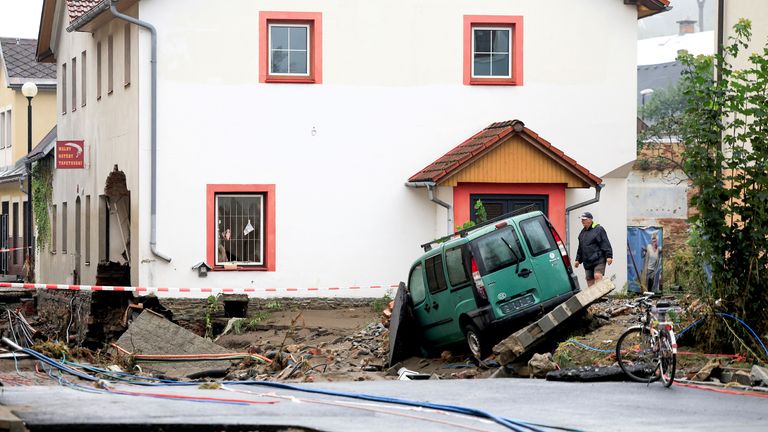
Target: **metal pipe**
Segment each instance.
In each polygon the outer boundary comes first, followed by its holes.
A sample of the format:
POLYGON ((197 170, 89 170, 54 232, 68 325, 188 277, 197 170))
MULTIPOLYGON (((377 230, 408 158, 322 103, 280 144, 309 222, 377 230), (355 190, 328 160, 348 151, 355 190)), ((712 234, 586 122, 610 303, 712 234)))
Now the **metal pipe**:
POLYGON ((595 187, 595 197, 586 201, 567 207, 565 211, 566 222, 565 224, 566 234, 565 232, 566 240, 566 249, 570 254, 570 230, 569 225, 570 217, 570 211, 587 206, 597 202, 600 200, 600 195, 602 188, 606 185, 602 184, 597 184, 595 187))
POLYGON ((0 340, 10 348, 11 348, 16 351, 21 351, 23 348, 8 338, 3 336, 0 340))
POLYGON ((428 192, 428 198, 433 202, 445 208, 447 212, 447 234, 451 235, 454 231, 453 226, 453 216, 452 205, 449 204, 437 198, 434 192, 436 185, 434 182, 407 182, 405 186, 412 187, 426 187, 428 192))
MULTIPOLYGON (((717 25, 717 53, 718 57, 723 57, 724 29, 724 8, 725 4, 724 0, 718 0, 717 25)), ((716 78, 718 82, 722 81, 722 73, 721 68, 717 67, 716 70, 716 78)))
POLYGON ((112 0, 110 7, 110 11, 114 17, 147 29, 151 34, 151 226, 150 247, 153 254, 157 257, 167 262, 171 262, 171 258, 158 251, 156 247, 157 227, 157 186, 156 182, 157 172, 157 33, 155 27, 149 23, 121 13, 117 9, 116 4, 118 0, 112 0))
MULTIPOLYGON (((33 219, 32 170, 32 162, 27 158, 26 166, 27 182, 27 217, 25 221, 26 226, 24 255, 25 257, 24 265, 27 266, 27 273, 24 278, 28 282, 34 282, 30 277, 32 273, 34 257, 33 234, 32 223, 33 219)), ((28 128, 28 143, 27 156, 32 152, 32 97, 27 97, 28 103, 27 118, 28 128)))

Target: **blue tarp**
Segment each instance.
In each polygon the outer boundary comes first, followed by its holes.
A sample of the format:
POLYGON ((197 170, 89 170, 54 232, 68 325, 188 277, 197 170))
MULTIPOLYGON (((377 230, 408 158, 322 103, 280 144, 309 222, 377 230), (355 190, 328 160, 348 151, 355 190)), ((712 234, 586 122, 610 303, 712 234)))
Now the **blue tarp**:
POLYGON ((662 285, 662 265, 663 261, 662 246, 663 241, 662 228, 658 227, 627 227, 628 265, 628 290, 634 292, 661 291, 662 285), (652 248, 652 237, 656 237, 658 248, 652 248))

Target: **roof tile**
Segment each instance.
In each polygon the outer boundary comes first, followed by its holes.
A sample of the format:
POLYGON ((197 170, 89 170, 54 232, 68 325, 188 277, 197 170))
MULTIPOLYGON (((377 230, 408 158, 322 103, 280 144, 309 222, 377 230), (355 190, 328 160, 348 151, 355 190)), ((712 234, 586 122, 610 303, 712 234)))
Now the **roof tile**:
POLYGON ((101 2, 101 0, 67 0, 66 2, 68 14, 71 22, 83 15, 91 9, 101 2))
POLYGON ((477 160, 480 156, 497 145, 505 141, 512 134, 524 135, 534 141, 554 154, 553 158, 563 164, 571 167, 596 184, 602 183, 601 179, 579 164, 573 159, 534 132, 524 126, 524 122, 517 120, 506 121, 493 123, 454 148, 408 179, 412 182, 440 182, 465 164, 470 164, 477 160))
POLYGON ((37 63, 35 55, 38 40, 32 39, 6 38, 0 38, 0 48, 5 65, 6 70, 9 78, 32 79, 56 79, 56 65, 48 63, 37 63))

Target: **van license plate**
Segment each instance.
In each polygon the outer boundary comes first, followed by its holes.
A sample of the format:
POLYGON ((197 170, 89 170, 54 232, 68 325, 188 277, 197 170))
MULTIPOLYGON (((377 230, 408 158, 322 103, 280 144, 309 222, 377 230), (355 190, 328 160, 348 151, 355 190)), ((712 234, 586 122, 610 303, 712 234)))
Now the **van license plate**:
POLYGON ((505 315, 534 304, 534 298, 533 293, 505 303, 500 306, 501 310, 505 315))

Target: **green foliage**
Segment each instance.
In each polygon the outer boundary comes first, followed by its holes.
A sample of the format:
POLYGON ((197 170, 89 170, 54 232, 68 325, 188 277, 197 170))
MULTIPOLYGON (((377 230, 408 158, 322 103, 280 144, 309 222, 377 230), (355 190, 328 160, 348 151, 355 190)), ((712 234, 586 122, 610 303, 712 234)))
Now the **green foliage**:
MULTIPOLYGON (((744 52, 751 38, 751 23, 743 18, 734 27, 734 35, 723 48, 723 53, 712 57, 683 54, 680 59, 685 68, 681 83, 683 93, 689 102, 684 114, 681 134, 684 144, 685 170, 697 192, 691 199, 698 211, 692 219, 697 236, 693 245, 694 257, 710 264, 713 278, 700 293, 714 310, 723 310, 740 317, 754 326, 759 335, 768 332, 768 256, 768 123, 768 45, 745 58, 744 52), (747 61, 744 69, 735 69, 732 61, 739 56, 747 61), (722 77, 719 81, 712 78, 716 75, 722 77)), ((709 335, 713 347, 734 341, 733 334, 718 320, 710 319, 709 335)))
MULTIPOLYGON (((487 220, 487 212, 481 200, 478 199, 474 204, 474 208, 476 211, 476 218, 479 224, 487 220)), ((456 231, 460 231, 474 227, 476 224, 473 220, 468 220, 462 225, 456 225, 456 231)))
POLYGON ((207 302, 205 314, 205 338, 213 338, 213 314, 217 312, 221 307, 218 296, 211 295, 207 298, 207 302))
POLYGON ((270 300, 270 301, 266 303, 265 308, 271 311, 280 310, 282 309, 282 304, 277 300, 270 300))
POLYGON ((371 306, 373 311, 378 314, 382 313, 392 299, 392 298, 389 294, 385 294, 382 298, 372 300, 371 306))
POLYGON ((52 200, 52 186, 53 168, 52 159, 46 158, 34 164, 32 171, 32 209, 34 220, 34 225, 37 230, 37 247, 41 249, 45 248, 50 244, 51 236, 51 225, 49 215, 49 210, 52 200))

